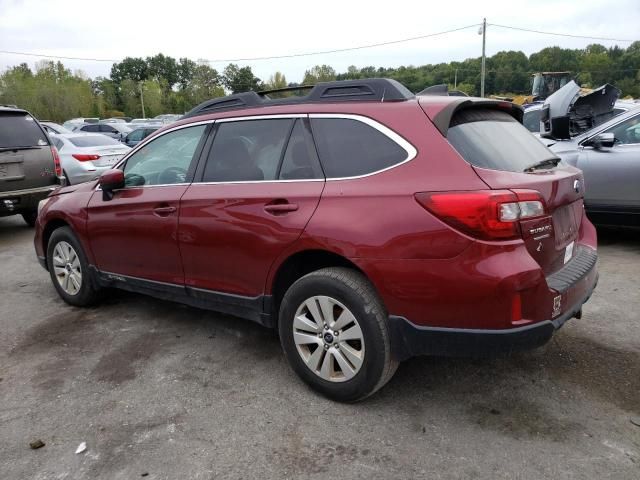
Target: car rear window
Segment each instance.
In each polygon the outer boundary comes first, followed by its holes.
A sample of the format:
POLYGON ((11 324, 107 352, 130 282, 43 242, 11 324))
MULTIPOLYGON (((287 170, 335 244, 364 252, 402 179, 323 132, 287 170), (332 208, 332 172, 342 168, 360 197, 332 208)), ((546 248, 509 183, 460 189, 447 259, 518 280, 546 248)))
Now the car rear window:
POLYGON ((68 140, 74 145, 78 147, 107 146, 108 145, 120 145, 120 142, 104 135, 84 135, 82 136, 72 137, 68 137, 68 140))
POLYGON ((450 143, 465 160, 475 166, 489 169, 516 172, 522 172, 528 167, 543 160, 556 157, 553 153, 507 112, 489 109, 466 109, 455 114, 448 129, 447 138, 450 143))
POLYGON ((21 147, 44 146, 49 144, 46 135, 31 115, 19 112, 4 112, 0 114, 0 148, 13 147, 21 147))

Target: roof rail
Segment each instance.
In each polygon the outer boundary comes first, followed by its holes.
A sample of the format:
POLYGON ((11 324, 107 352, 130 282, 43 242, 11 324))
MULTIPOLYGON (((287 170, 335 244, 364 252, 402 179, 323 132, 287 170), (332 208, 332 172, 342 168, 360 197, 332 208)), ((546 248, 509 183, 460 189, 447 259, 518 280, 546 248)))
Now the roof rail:
POLYGON ((289 104, 312 103, 330 103, 348 101, 403 101, 415 97, 405 86, 393 79, 373 78, 371 79, 337 81, 317 83, 314 87, 305 85, 261 92, 245 92, 209 100, 202 103, 185 114, 182 118, 188 118, 201 115, 242 108, 289 104), (310 90, 307 95, 271 99, 268 95, 272 93, 301 90, 306 89, 310 90))

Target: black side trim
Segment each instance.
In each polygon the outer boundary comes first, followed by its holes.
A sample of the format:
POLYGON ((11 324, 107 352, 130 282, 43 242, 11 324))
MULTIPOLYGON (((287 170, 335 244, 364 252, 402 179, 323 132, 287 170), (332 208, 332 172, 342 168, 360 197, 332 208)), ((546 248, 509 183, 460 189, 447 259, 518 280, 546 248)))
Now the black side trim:
POLYGON ((581 314, 582 306, 590 297, 597 283, 597 277, 594 284, 583 298, 570 307, 560 316, 552 320, 545 320, 534 324, 516 328, 496 330, 492 329, 460 329, 433 327, 427 327, 416 325, 403 317, 390 315, 389 319, 392 347, 392 354, 400 361, 419 355, 430 355, 456 357, 468 357, 493 356, 523 350, 536 348, 547 343, 555 331, 561 327, 566 321, 581 314))
POLYGON ((585 209, 588 217, 594 224, 599 225, 621 226, 634 227, 640 227, 640 207, 632 206, 605 205, 599 204, 585 204, 585 209))
POLYGON ((266 327, 274 328, 274 320, 271 314, 271 297, 267 295, 262 295, 254 297, 249 297, 155 281, 107 272, 103 272, 91 266, 92 275, 100 286, 117 288, 137 293, 141 293, 157 298, 186 304, 195 307, 232 315, 254 321, 266 327))
POLYGON ((588 274, 595 265, 597 260, 597 252, 586 247, 578 247, 577 254, 560 270, 546 278, 547 283, 550 288, 560 293, 564 292, 577 282, 588 274))

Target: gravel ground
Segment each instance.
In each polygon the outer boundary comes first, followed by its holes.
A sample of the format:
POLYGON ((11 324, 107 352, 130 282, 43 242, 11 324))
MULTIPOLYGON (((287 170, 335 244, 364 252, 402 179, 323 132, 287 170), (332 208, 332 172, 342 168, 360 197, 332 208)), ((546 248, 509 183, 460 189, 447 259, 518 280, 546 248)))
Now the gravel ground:
POLYGON ((355 405, 336 404, 317 395, 298 381, 284 360, 275 334, 247 321, 131 294, 114 292, 100 307, 89 309, 75 309, 60 301, 46 272, 37 264, 32 244, 33 232, 17 217, 0 219, 0 474, 1 479, 182 479, 323 478, 528 479, 640 479, 640 236, 637 232, 603 231, 600 235, 600 283, 581 320, 571 320, 548 345, 538 350, 497 359, 416 358, 402 364, 392 381, 373 398, 355 405), (47 445, 34 451, 28 443, 39 438, 47 445), (76 447, 85 440, 88 451, 75 455, 76 447))

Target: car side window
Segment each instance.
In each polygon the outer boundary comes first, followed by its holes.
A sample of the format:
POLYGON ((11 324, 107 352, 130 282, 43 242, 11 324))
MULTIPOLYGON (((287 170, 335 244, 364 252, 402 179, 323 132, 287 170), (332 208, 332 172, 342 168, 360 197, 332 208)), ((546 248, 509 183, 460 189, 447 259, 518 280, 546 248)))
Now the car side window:
POLYGON ((130 141, 141 141, 143 137, 144 131, 142 130, 136 130, 127 135, 127 139, 130 141))
POLYGON ((403 162, 408 158, 408 152, 388 136, 377 129, 361 121, 355 119, 333 118, 311 118, 311 124, 322 167, 327 178, 339 178, 359 176, 376 172, 403 162))
POLYGON ((283 149, 292 127, 294 119, 286 118, 282 119, 243 120, 219 123, 203 174, 202 182, 231 182, 275 180, 279 164, 283 154, 283 149))
POLYGON ((100 125, 99 128, 100 132, 113 133, 117 133, 117 131, 112 127, 108 125, 102 124, 104 125, 100 125))
POLYGON ((86 125, 81 128, 82 131, 96 133, 100 131, 100 126, 98 125, 86 125))
POLYGON ((279 179, 288 180, 320 179, 324 177, 323 173, 316 155, 310 134, 301 119, 297 119, 291 134, 280 169, 279 179))
POLYGON ((616 144, 640 144, 640 115, 636 115, 628 119, 606 131, 606 133, 613 133, 616 140, 616 144))
POLYGON ((197 125, 199 126, 188 127, 167 133, 153 140, 129 157, 124 166, 125 186, 145 186, 184 183, 197 148, 207 125, 197 125))

